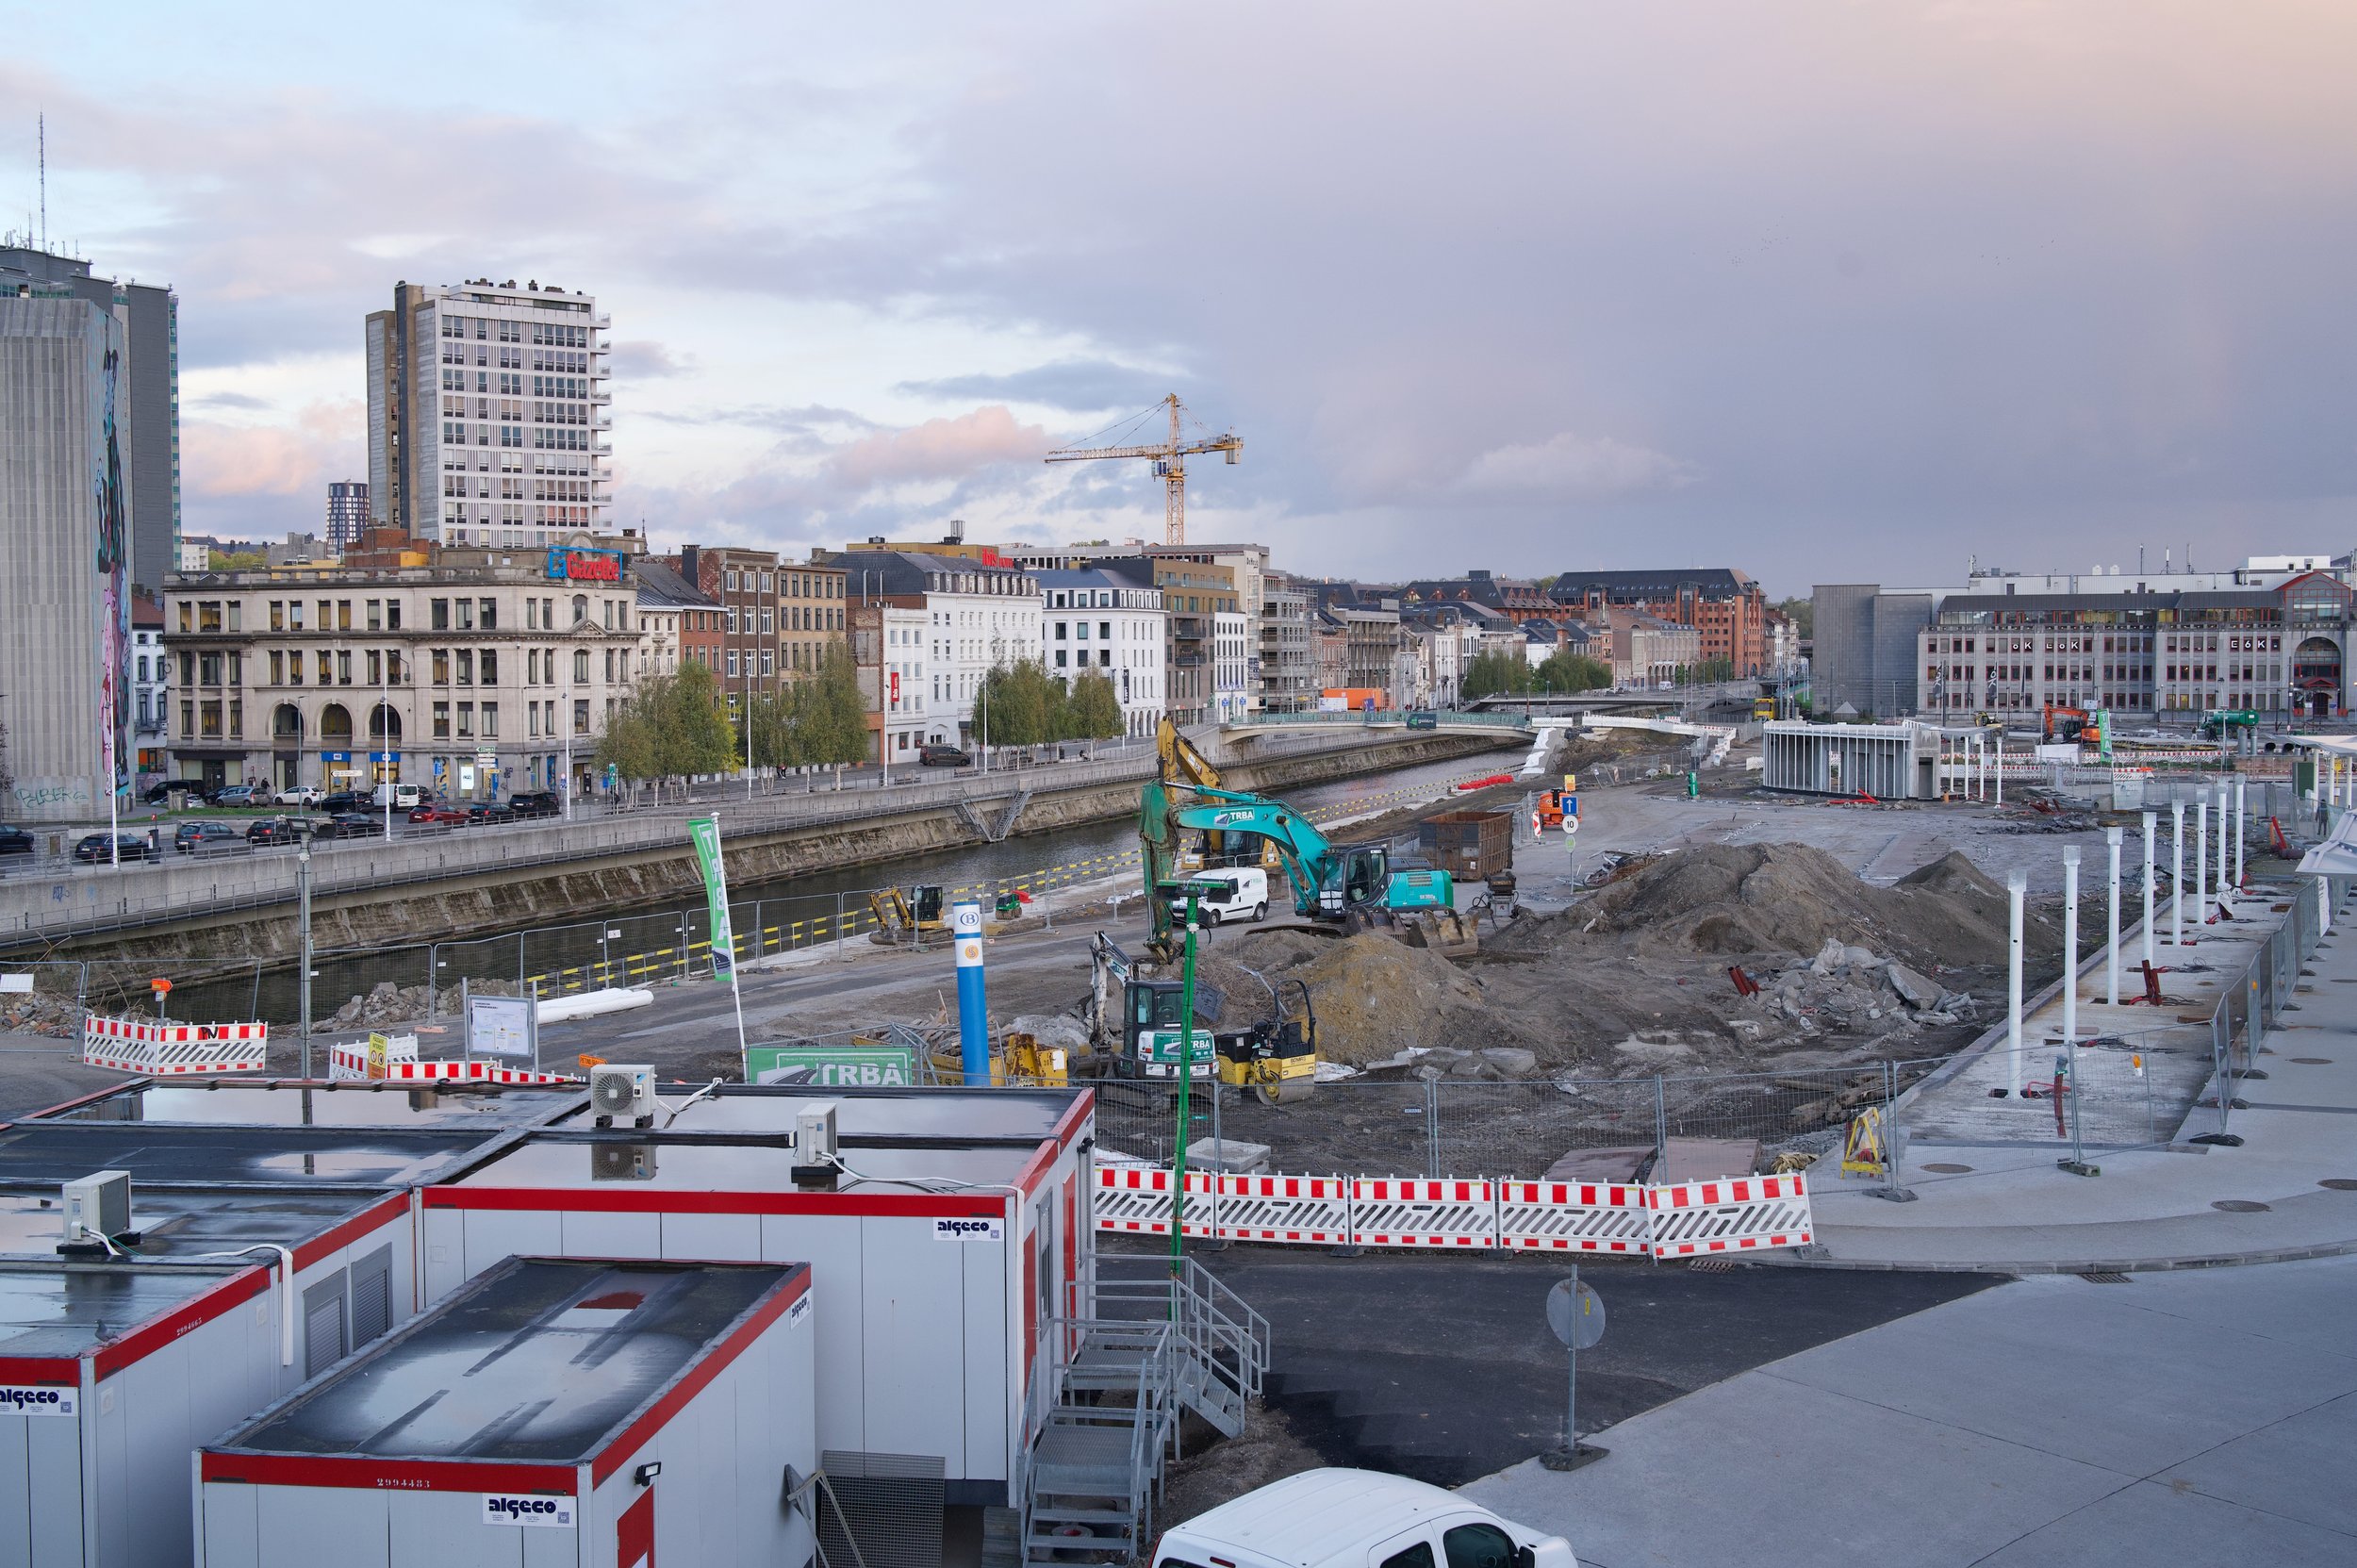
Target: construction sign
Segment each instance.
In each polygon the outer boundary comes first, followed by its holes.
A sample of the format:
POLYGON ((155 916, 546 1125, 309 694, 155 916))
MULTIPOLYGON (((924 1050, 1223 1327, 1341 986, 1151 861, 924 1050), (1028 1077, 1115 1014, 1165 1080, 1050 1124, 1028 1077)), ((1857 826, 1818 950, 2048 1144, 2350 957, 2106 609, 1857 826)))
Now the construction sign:
POLYGON ((1886 1171, 1887 1152, 1879 1108, 1869 1107, 1862 1110, 1849 1124, 1845 1139, 1841 1169, 1844 1175, 1882 1176, 1886 1171))

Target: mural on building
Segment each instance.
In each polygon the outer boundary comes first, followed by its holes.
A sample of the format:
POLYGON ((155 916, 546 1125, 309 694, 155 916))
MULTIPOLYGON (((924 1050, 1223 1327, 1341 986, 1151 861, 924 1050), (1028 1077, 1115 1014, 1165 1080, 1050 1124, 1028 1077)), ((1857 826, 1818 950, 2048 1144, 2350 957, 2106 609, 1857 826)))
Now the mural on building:
POLYGON ((118 417, 123 354, 119 348, 108 348, 103 355, 100 380, 102 406, 94 476, 97 526, 95 567, 100 582, 98 722, 100 726, 100 767, 109 789, 121 789, 120 747, 126 708, 122 677, 127 667, 131 612, 127 584, 128 532, 124 512, 124 491, 118 417))

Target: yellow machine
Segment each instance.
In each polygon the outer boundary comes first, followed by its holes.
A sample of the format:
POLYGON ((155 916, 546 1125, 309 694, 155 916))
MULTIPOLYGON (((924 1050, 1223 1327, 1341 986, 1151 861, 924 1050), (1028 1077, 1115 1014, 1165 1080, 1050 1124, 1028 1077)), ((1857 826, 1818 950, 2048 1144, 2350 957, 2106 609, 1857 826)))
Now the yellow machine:
MULTIPOLYGON (((1213 789, 1222 787, 1219 772, 1166 717, 1158 722, 1156 738, 1161 781, 1213 789)), ((1228 843, 1228 834, 1212 830, 1180 844, 1173 868, 1181 875, 1191 875, 1209 865, 1223 866, 1251 863, 1228 843)), ((1261 836, 1258 865, 1272 877, 1282 874, 1282 861, 1273 841, 1261 836)))
POLYGON ((946 933, 948 929, 948 913, 944 888, 936 883, 907 888, 889 887, 870 895, 868 902, 879 926, 874 937, 879 941, 897 942, 926 935, 946 933))
MULTIPOLYGON (((1045 1046, 1030 1033, 1011 1032, 1004 1036, 1002 1048, 992 1054, 989 1077, 990 1086, 1065 1087, 1070 1082, 1070 1053, 1063 1048, 1045 1046)), ((965 1081, 961 1057, 952 1050, 929 1053, 933 1081, 945 1086, 960 1086, 965 1081)))
POLYGON ((1249 1031, 1214 1036, 1218 1080, 1230 1087, 1248 1088, 1264 1103, 1274 1105, 1306 1098, 1316 1084, 1316 1022, 1306 985, 1296 979, 1271 987, 1274 1015, 1249 1031), (1297 999, 1297 1009, 1287 1011, 1279 999, 1286 983, 1290 983, 1297 999))
POLYGON ((1754 719, 1762 721, 1772 720, 1776 718, 1777 701, 1775 698, 1764 696, 1754 699, 1754 719))

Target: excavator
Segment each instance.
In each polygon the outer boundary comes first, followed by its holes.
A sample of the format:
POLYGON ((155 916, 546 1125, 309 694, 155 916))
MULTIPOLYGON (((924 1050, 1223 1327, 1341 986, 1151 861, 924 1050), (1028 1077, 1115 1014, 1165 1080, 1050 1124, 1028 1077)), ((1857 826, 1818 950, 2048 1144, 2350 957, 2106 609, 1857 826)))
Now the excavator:
MULTIPOLYGON (((1165 785, 1177 784, 1195 788, 1218 790, 1224 784, 1219 771, 1167 717, 1158 722, 1156 737, 1160 779, 1165 785)), ((1242 855, 1248 852, 1248 844, 1229 845, 1226 832, 1212 831, 1181 846, 1174 865, 1178 872, 1192 873, 1210 866, 1247 864, 1242 855)), ((1275 846, 1262 840, 1258 862, 1262 870, 1274 876, 1283 868, 1275 846)))

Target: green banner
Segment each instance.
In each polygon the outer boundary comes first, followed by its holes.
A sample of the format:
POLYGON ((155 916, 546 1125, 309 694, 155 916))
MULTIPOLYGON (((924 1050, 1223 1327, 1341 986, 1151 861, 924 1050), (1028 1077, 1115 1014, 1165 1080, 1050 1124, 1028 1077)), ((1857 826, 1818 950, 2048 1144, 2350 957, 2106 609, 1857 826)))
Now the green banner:
POLYGON ((751 1047, 746 1050, 746 1081, 753 1083, 786 1083, 826 1087, 907 1087, 914 1080, 914 1054, 904 1047, 808 1046, 804 1047, 751 1047))
POLYGON ((719 828, 717 817, 691 819, 688 825, 707 896, 714 978, 717 979, 733 978, 733 951, 719 828))

